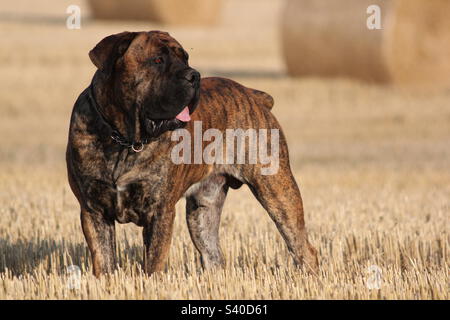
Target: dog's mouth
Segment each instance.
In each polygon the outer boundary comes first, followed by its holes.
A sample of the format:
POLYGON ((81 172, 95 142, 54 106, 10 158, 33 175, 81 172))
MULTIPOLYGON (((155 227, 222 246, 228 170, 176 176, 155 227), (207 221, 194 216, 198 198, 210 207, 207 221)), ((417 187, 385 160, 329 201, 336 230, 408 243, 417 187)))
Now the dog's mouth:
POLYGON ((183 122, 189 122, 191 119, 190 115, 190 111, 189 106, 186 106, 175 118, 183 122))
POLYGON ((191 120, 191 116, 190 116, 194 109, 195 109, 197 102, 196 96, 194 96, 188 105, 185 106, 181 112, 176 115, 175 119, 177 119, 182 122, 188 122, 191 120))
POLYGON ((151 121, 166 121, 177 120, 184 123, 191 121, 191 116, 198 104, 199 100, 199 89, 197 88, 193 92, 191 96, 184 100, 183 104, 178 104, 178 106, 162 106, 158 107, 149 105, 149 107, 142 109, 144 118, 151 121))
POLYGON ((191 100, 188 105, 185 106, 181 111, 181 112, 176 115, 175 118, 182 122, 187 122, 191 121, 191 115, 197 106, 199 98, 199 94, 198 89, 193 96, 191 100))
POLYGON ((161 120, 153 119, 149 118, 151 117, 146 117, 145 123, 145 127, 148 135, 152 137, 157 137, 166 131, 170 131, 182 128, 191 120, 191 115, 196 108, 199 102, 199 90, 197 90, 191 100, 175 117, 167 119, 159 119, 161 120))

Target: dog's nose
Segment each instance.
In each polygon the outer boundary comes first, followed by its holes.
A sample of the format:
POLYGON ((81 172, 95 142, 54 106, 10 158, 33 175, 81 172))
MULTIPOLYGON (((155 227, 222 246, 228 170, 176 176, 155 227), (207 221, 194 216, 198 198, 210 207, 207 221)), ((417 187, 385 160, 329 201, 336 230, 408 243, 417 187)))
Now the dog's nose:
POLYGON ((192 84, 195 84, 199 82, 200 78, 200 73, 193 69, 191 69, 187 71, 184 76, 185 79, 192 84))

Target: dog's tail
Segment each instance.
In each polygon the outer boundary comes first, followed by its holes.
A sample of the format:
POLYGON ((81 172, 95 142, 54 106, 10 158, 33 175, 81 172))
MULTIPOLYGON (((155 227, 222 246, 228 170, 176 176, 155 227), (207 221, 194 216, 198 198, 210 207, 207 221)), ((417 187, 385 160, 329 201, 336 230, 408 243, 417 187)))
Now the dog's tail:
POLYGON ((256 90, 257 89, 252 89, 252 92, 256 102, 257 102, 258 105, 261 105, 269 109, 270 110, 273 108, 274 104, 274 100, 272 96, 262 91, 256 90))

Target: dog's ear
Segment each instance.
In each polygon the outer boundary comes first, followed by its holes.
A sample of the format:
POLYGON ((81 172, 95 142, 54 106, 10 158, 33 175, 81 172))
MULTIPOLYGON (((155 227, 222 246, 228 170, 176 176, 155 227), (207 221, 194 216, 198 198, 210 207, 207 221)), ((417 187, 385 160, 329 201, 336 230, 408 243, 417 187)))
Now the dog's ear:
POLYGON ((102 40, 89 52, 89 56, 94 65, 101 71, 109 74, 112 70, 115 63, 126 51, 134 38, 136 37, 137 33, 135 32, 123 32, 117 34, 111 35, 107 37, 102 40))

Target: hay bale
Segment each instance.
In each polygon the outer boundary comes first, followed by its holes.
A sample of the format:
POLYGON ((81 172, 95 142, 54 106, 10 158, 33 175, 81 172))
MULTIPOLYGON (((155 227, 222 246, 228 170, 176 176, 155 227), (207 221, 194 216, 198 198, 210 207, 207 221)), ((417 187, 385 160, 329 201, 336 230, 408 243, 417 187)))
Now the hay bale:
POLYGON ((219 19, 222 0, 126 0, 89 0, 93 17, 100 19, 116 19, 121 20, 125 19, 136 20, 146 20, 164 24, 183 25, 208 25, 216 23, 219 19))
POLYGON ((369 81, 408 84, 437 84, 450 85, 450 11, 450 1, 446 0, 289 0, 283 12, 282 27, 283 52, 289 74, 296 76, 308 75, 353 77, 369 81), (367 8, 374 4, 381 7, 382 30, 368 30, 367 25, 367 8))

